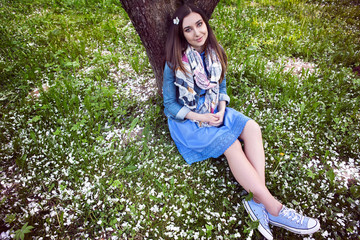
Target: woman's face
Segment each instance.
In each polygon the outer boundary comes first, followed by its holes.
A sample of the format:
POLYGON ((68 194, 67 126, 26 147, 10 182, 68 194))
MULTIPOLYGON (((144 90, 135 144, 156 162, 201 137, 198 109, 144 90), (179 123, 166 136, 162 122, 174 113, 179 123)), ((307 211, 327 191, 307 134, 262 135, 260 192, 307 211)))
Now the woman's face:
POLYGON ((190 45, 196 50, 201 53, 204 49, 205 43, 207 39, 208 35, 208 30, 206 25, 200 14, 193 12, 192 12, 184 18, 182 24, 183 31, 185 38, 190 45))

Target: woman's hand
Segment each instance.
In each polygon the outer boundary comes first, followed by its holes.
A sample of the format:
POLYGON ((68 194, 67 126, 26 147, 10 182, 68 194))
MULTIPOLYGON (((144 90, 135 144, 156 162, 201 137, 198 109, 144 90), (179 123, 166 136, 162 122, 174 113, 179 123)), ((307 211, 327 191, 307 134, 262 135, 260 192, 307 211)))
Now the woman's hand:
POLYGON ((191 111, 184 117, 191 120, 195 120, 201 122, 206 122, 213 126, 217 127, 223 124, 223 122, 226 106, 226 102, 224 101, 220 101, 218 107, 218 112, 215 114, 211 113, 201 114, 191 111))
POLYGON ((218 127, 219 126, 223 124, 223 122, 226 106, 226 102, 224 101, 220 101, 218 107, 218 111, 215 115, 215 116, 217 119, 217 121, 213 122, 209 122, 210 125, 218 127))
POLYGON ((190 111, 186 116, 187 119, 196 120, 200 122, 204 122, 208 123, 212 126, 220 126, 223 122, 224 115, 225 111, 224 110, 215 114, 211 113, 201 114, 190 111))
POLYGON ((217 114, 209 113, 205 113, 207 114, 201 114, 201 116, 199 120, 201 122, 206 122, 210 124, 211 126, 215 126, 218 122, 219 120, 219 116, 215 115, 217 114))
POLYGON ((219 111, 221 112, 217 112, 215 115, 214 113, 215 117, 216 119, 217 117, 217 120, 213 122, 209 122, 210 125, 217 127, 223 124, 223 120, 225 111, 219 111))

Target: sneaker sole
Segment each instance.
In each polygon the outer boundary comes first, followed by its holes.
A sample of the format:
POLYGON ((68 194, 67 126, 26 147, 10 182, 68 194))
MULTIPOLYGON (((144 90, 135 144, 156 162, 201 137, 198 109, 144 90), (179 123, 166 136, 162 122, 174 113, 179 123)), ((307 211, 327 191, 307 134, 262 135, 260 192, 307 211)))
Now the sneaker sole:
POLYGON ((287 230, 297 234, 311 234, 319 230, 320 228, 320 224, 317 219, 316 221, 318 223, 313 227, 309 229, 301 229, 293 228, 283 224, 276 222, 274 222, 270 220, 270 224, 275 225, 273 226, 281 227, 287 230))
MULTIPOLYGON (((259 221, 258 230, 267 240, 273 240, 273 236, 262 226, 260 222, 259 221)), ((250 217, 253 221, 257 221, 258 220, 256 216, 253 212, 245 199, 243 199, 243 204, 246 210, 250 217)))

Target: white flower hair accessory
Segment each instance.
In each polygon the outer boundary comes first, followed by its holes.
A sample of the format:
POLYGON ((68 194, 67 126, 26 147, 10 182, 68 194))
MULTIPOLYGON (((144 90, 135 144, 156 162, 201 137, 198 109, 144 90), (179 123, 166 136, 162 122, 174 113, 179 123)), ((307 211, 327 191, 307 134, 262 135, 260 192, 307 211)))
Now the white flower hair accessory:
POLYGON ((178 17, 177 17, 173 19, 173 23, 176 25, 178 25, 180 21, 178 17))

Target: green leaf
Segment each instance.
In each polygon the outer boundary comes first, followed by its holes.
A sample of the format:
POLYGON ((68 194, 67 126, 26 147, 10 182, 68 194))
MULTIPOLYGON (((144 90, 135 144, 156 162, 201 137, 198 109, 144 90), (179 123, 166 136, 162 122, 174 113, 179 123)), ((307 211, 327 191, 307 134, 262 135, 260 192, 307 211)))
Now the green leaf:
POLYGON ((358 185, 353 185, 350 187, 350 191, 354 199, 359 199, 360 197, 360 186, 358 185))
POLYGON ((112 184, 112 186, 117 187, 122 183, 118 180, 115 180, 112 184))
POLYGON ((71 131, 75 131, 79 130, 80 126, 79 123, 75 123, 77 124, 74 124, 70 130, 71 131))
POLYGON ((151 195, 149 195, 149 198, 154 201, 159 202, 163 202, 161 199, 151 195))
POLYGON ((8 214, 10 215, 6 215, 5 222, 8 223, 12 223, 14 220, 15 222, 16 216, 15 214, 8 214))
POLYGON ((315 174, 309 169, 307 169, 307 174, 310 178, 315 179, 315 174))
POLYGON ((34 131, 32 131, 30 132, 30 136, 35 142, 36 140, 36 135, 34 131))
POLYGON ((326 176, 327 176, 331 183, 333 183, 333 182, 335 178, 335 174, 332 168, 326 172, 326 176))
POLYGON ((56 183, 52 183, 48 190, 48 192, 52 192, 50 191, 54 188, 55 184, 56 183))
POLYGON ((206 223, 206 229, 209 231, 213 230, 215 228, 211 225, 207 225, 206 223))
POLYGON ((32 119, 27 122, 27 124, 29 124, 33 122, 38 122, 41 118, 41 116, 38 116, 38 115, 32 118, 32 119))
POLYGON ((25 223, 22 227, 22 228, 15 231, 15 239, 17 240, 19 239, 24 240, 25 236, 25 234, 32 232, 30 231, 35 227, 31 226, 28 226, 28 223, 25 223))
POLYGON ((130 126, 129 131, 130 132, 135 128, 139 121, 139 119, 137 116, 132 122, 130 126))
POLYGON ((58 126, 57 130, 52 134, 56 136, 60 134, 61 132, 60 128, 58 126))
POLYGON ((245 198, 246 201, 250 201, 253 197, 253 195, 251 191, 249 193, 245 198))
POLYGON ((132 165, 129 165, 123 169, 122 170, 122 171, 131 172, 137 170, 137 167, 132 165))

